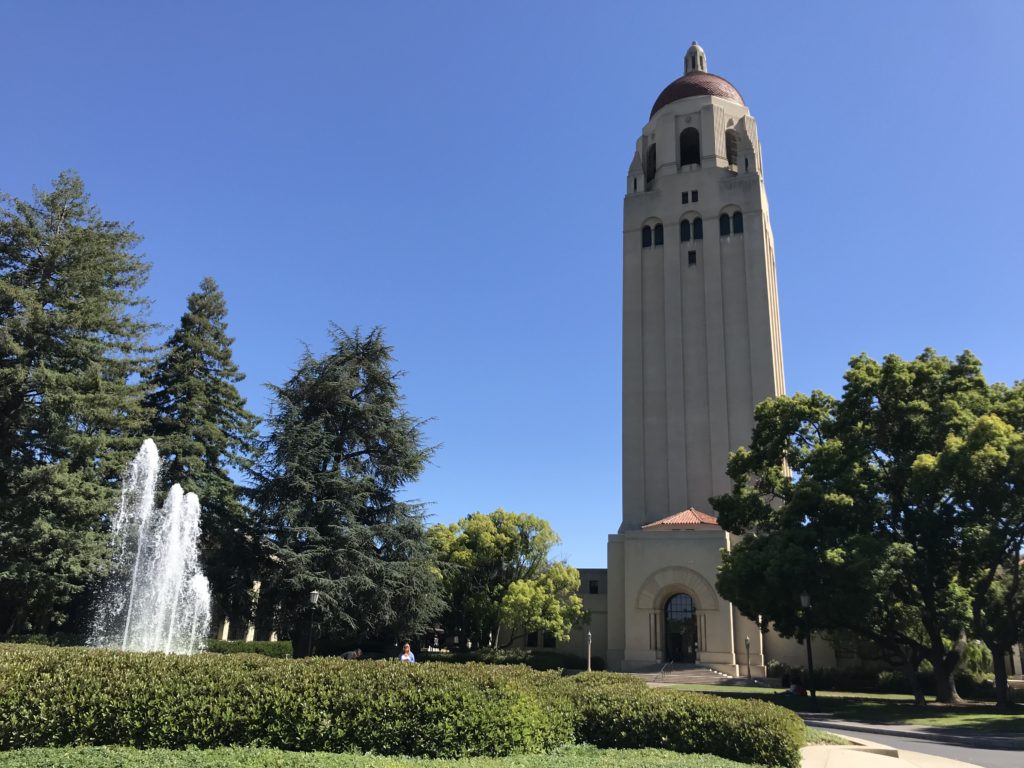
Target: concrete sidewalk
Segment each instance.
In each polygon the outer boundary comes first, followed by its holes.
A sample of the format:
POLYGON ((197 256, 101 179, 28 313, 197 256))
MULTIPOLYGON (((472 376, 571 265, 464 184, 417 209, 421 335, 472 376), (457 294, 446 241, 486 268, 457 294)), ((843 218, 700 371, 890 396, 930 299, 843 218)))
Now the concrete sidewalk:
POLYGON ((892 748, 865 740, 856 739, 851 745, 822 745, 808 746, 801 749, 801 768, 979 768, 976 765, 927 754, 892 748))

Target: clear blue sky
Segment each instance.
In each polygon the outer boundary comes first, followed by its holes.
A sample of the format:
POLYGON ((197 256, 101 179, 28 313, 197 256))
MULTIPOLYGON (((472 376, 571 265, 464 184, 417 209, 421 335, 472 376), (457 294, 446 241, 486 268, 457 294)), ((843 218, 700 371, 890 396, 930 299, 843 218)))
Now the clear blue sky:
POLYGON ((134 222, 152 269, 153 319, 173 325, 204 274, 214 276, 227 296, 237 361, 248 376, 242 391, 261 416, 270 404, 263 384, 287 378, 305 342, 323 352, 329 320, 346 327, 383 325, 403 370, 408 409, 432 420, 427 436, 442 448, 411 494, 426 501, 439 522, 500 506, 549 518, 564 539, 560 554, 579 566, 604 566, 606 538, 620 517, 620 377, 621 201, 635 140, 659 91, 682 72, 682 55, 694 38, 706 48, 710 70, 735 83, 759 123, 777 255, 788 391, 839 390, 846 361, 856 353, 915 355, 928 344, 951 356, 968 347, 980 356, 992 381, 1024 379, 1021 336, 1024 275, 1020 226, 1024 76, 1019 52, 1024 6, 1021 2, 696 3, 544 2, 505 3, 15 2, 0 0, 4 37, 3 117, 0 121, 0 189, 24 197, 66 168, 77 169, 106 216, 134 222))

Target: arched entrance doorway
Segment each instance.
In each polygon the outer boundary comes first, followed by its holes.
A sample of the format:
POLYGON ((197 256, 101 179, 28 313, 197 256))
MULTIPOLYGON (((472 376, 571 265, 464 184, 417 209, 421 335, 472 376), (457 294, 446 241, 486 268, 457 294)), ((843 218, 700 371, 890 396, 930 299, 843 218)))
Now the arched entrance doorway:
POLYGON ((666 638, 665 646, 666 652, 666 661, 686 663, 696 662, 697 644, 696 619, 693 598, 685 593, 678 593, 669 598, 665 605, 664 611, 666 638))

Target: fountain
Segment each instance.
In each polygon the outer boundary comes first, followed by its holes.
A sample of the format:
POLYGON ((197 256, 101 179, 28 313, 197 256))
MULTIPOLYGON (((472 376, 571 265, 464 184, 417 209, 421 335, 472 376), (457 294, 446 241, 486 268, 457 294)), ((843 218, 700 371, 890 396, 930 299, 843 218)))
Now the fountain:
POLYGON ((173 485, 159 510, 155 502, 159 468, 159 456, 155 442, 147 438, 131 463, 123 481, 120 504, 111 529, 112 562, 110 574, 101 591, 89 641, 90 645, 128 650, 188 654, 201 650, 210 624, 210 600, 209 585, 198 563, 199 518, 201 509, 198 497, 193 493, 185 493, 179 484, 173 485))

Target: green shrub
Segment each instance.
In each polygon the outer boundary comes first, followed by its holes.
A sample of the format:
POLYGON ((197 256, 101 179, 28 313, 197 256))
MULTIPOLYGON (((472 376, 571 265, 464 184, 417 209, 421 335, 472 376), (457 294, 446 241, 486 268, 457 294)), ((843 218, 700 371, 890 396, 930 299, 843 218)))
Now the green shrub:
POLYGON ((522 668, 475 665, 404 665, 391 661, 350 663, 332 659, 280 660, 250 655, 181 657, 90 649, 54 649, 30 646, 8 646, 0 651, 0 748, 79 744, 116 744, 140 747, 209 747, 238 744, 304 751, 352 751, 447 757, 541 752, 572 741, 572 721, 567 715, 553 716, 546 710, 554 703, 538 693, 543 686, 524 677, 542 675, 522 668))
POLYGON ((0 754, 0 768, 743 768, 739 763, 707 755, 686 755, 660 750, 598 750, 591 747, 573 747, 550 754, 499 758, 465 758, 454 762, 422 758, 383 757, 374 755, 282 752, 277 750, 244 748, 222 748, 210 750, 173 751, 160 749, 143 751, 124 748, 77 747, 19 750, 0 754))
POLYGON ((84 646, 86 643, 86 638, 81 635, 71 633, 57 632, 58 633, 47 634, 13 635, 6 638, 0 642, 19 644, 27 644, 51 646, 84 646))
POLYGON ((563 683, 578 713, 576 739, 599 747, 638 748, 650 747, 690 753, 709 753, 738 761, 795 767, 800 765, 799 749, 805 738, 805 725, 794 713, 766 702, 737 700, 700 694, 661 689, 653 690, 634 678, 623 681, 624 676, 593 673, 566 679, 563 683))
MULTIPOLYGON (((534 669, 543 671, 559 669, 574 670, 585 670, 587 665, 585 657, 576 655, 547 650, 537 650, 521 648, 501 649, 484 648, 477 651, 441 653, 422 653, 417 657, 423 660, 456 663, 476 662, 501 665, 522 664, 534 669)), ((602 657, 591 657, 592 670, 601 671, 605 670, 605 663, 602 657)))
POLYGON ((250 653, 277 658, 290 658, 292 654, 292 644, 290 640, 278 641, 257 641, 253 642, 235 641, 207 640, 205 650, 210 653, 227 654, 250 653))
POLYGON ((805 728, 795 714, 770 704, 650 689, 636 677, 596 672, 567 677, 514 665, 400 663, 393 661, 346 662, 335 659, 280 660, 249 654, 182 657, 88 649, 7 646, 0 649, 0 749, 81 745, 119 745, 149 748, 248 746, 300 751, 353 752, 450 758, 540 753, 575 742, 607 748, 662 748, 680 752, 710 753, 730 759, 780 766, 796 766, 805 728))

